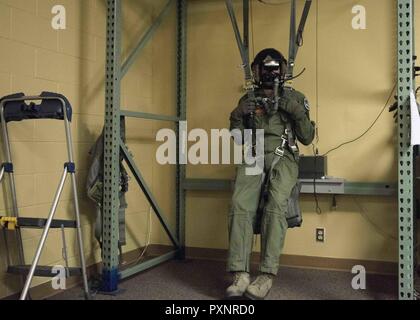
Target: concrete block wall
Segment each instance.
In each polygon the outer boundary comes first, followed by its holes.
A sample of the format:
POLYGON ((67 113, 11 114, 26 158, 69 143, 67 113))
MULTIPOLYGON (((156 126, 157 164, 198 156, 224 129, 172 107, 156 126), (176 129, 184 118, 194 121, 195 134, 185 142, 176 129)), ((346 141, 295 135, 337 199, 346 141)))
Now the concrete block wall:
MULTIPOLYGON (((78 187, 87 260, 89 265, 100 261, 100 249, 94 237, 95 206, 86 196, 85 182, 90 161, 88 152, 102 131, 104 120, 105 95, 104 90, 106 26, 106 0, 64 0, 59 3, 66 8, 67 25, 65 30, 55 30, 50 26, 53 15, 51 11, 56 2, 52 0, 0 0, 0 96, 21 91, 29 95, 38 94, 42 91, 62 92, 70 101, 74 110, 74 120, 72 124, 73 144, 77 169, 78 187)), ((19 211, 22 217, 45 217, 48 213, 66 158, 64 127, 63 122, 51 120, 39 120, 10 124, 11 147, 14 157, 19 211)), ((121 102, 122 107, 129 110, 159 113, 170 110, 175 105, 166 99, 167 91, 174 93, 175 73, 167 57, 164 62, 168 69, 161 71, 158 79, 152 78, 156 67, 162 70, 160 61, 156 66, 154 56, 160 56, 160 48, 155 49, 155 38, 149 44, 123 80, 121 102), (154 91, 154 84, 167 81, 163 91, 154 91), (154 97, 158 105, 154 105, 154 97)), ((162 187, 162 179, 168 179, 173 170, 169 168, 163 174, 154 162, 155 133, 161 124, 139 120, 127 120, 128 146, 151 189, 157 192, 160 198, 169 199, 169 183, 162 187)), ((138 1, 132 0, 123 2, 123 61, 158 13, 164 1, 138 1)), ((135 180, 131 178, 130 191, 127 196, 130 204, 127 213, 127 245, 123 250, 131 251, 146 244, 150 208, 135 180)), ((51 230, 40 264, 55 265, 64 263, 62 258, 61 231, 51 230)), ((20 287, 18 279, 5 273, 6 263, 3 238, 0 242, 0 298, 18 292, 20 287)), ((73 196, 68 182, 59 204, 56 218, 73 219, 73 196)), ((23 237, 26 263, 31 263, 41 232, 36 230, 23 230, 23 237)), ((70 230, 66 232, 71 266, 78 264, 75 232, 70 230)), ((9 189, 2 187, 0 206, 1 213, 10 209, 9 189)), ((156 221, 153 217, 153 241, 167 241, 156 221)), ((164 36, 174 30, 174 18, 166 23, 159 36, 164 36)), ((48 280, 35 278, 34 286, 48 280)), ((175 49, 171 49, 168 55, 173 55, 175 49)), ((166 206, 168 211, 174 207, 166 206)))

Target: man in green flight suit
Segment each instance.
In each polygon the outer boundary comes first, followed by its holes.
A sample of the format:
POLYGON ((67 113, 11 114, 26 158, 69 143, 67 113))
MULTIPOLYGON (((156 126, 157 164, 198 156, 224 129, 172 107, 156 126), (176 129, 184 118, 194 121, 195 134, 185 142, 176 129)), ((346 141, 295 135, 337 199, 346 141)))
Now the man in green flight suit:
POLYGON ((246 129, 264 129, 264 173, 257 175, 247 175, 247 164, 242 164, 237 168, 237 172, 231 210, 229 214, 229 253, 227 270, 233 274, 233 282, 226 292, 227 298, 237 298, 244 295, 251 299, 264 299, 268 294, 272 286, 273 280, 278 271, 280 254, 282 250, 288 225, 286 217, 289 197, 298 180, 299 150, 297 146, 296 139, 305 145, 311 144, 315 134, 315 123, 310 121, 308 102, 303 94, 290 88, 284 87, 287 65, 287 61, 279 51, 270 48, 262 51, 256 56, 252 66, 256 86, 254 102, 246 95, 240 100, 238 106, 232 113, 230 118, 231 129, 242 132, 246 129), (253 243, 253 235, 261 233, 261 255, 260 274, 251 284, 250 275, 250 259, 253 243), (261 215, 257 214, 263 187, 266 186, 266 199, 261 215))

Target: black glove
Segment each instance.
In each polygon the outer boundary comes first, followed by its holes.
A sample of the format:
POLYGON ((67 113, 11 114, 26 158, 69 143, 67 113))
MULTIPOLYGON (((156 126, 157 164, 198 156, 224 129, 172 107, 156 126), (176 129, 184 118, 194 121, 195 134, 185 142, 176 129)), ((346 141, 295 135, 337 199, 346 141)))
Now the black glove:
POLYGON ((283 97, 281 97, 279 103, 279 108, 287 113, 291 116, 292 120, 297 121, 304 119, 308 111, 305 106, 304 104, 300 103, 293 99, 287 99, 283 97))
POLYGON ((244 101, 240 102, 238 106, 231 114, 231 118, 236 120, 240 120, 254 112, 255 112, 256 108, 256 103, 253 101, 248 100, 250 99, 244 99, 244 101))

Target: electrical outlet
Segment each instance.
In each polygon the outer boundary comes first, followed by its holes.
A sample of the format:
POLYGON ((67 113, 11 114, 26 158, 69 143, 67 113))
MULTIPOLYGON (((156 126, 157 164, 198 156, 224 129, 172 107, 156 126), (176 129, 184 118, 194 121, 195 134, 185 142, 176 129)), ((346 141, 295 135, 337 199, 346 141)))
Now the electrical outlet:
POLYGON ((320 242, 324 243, 325 241, 325 228, 317 228, 316 231, 316 242, 320 242))

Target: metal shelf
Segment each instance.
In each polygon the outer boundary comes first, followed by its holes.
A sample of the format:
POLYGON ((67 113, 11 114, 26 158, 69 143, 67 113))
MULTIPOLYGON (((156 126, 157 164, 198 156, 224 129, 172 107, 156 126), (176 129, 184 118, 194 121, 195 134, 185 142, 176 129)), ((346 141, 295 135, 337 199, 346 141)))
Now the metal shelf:
MULTIPOLYGON (((319 179, 315 180, 317 194, 346 195, 359 195, 382 196, 395 196, 397 193, 396 188, 397 188, 396 184, 388 183, 373 183, 353 182, 349 182, 339 178, 330 178, 328 179, 319 179)), ((188 191, 224 191, 233 190, 234 184, 234 180, 200 179, 186 179, 183 188, 188 191)), ((301 179, 302 187, 301 194, 314 194, 314 181, 310 179, 301 179)))

